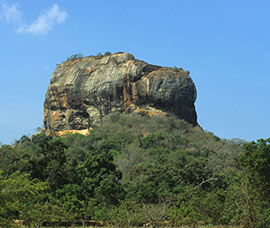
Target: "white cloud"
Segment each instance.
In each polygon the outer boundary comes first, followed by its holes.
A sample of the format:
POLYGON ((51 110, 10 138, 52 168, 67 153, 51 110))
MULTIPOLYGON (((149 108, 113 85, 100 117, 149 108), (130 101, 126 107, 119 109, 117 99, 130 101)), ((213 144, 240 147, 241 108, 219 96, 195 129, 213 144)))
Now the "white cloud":
POLYGON ((2 8, 1 12, 2 16, 1 14, 2 21, 3 20, 10 23, 19 24, 21 23, 21 17, 22 15, 18 8, 19 8, 18 4, 16 4, 8 5, 3 2, 1 2, 1 8, 2 8))
POLYGON ((60 24, 65 21, 65 20, 67 17, 67 13, 64 11, 62 11, 60 10, 58 5, 57 4, 53 4, 52 8, 47 11, 43 14, 40 15, 32 24, 25 26, 20 26, 17 30, 17 32, 22 33, 42 34, 45 34, 52 29, 55 24, 60 24))
POLYGON ((68 15, 65 11, 61 10, 57 4, 53 4, 51 8, 45 12, 39 15, 35 21, 29 24, 27 24, 23 23, 22 14, 20 10, 17 8, 19 8, 18 4, 6 5, 8 4, 2 3, 2 17, 5 21, 10 23, 11 22, 15 27, 15 31, 19 33, 40 34, 45 34, 51 30, 54 26, 54 25, 63 23, 66 19, 68 15))

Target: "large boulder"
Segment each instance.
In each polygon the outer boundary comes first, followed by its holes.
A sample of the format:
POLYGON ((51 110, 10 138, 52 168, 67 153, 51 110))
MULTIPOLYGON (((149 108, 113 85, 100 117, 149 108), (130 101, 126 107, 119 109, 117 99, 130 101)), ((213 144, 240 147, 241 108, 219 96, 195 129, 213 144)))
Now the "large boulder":
POLYGON ((58 131, 76 129, 76 130, 87 129, 94 125, 101 123, 104 116, 114 112, 129 113, 136 113, 144 115, 163 115, 172 114, 194 125, 197 125, 197 117, 194 105, 196 98, 196 88, 188 72, 180 68, 163 67, 149 64, 143 61, 135 59, 133 55, 126 53, 116 53, 106 56, 91 56, 83 58, 73 58, 66 61, 59 65, 53 74, 48 88, 44 104, 44 125, 47 130, 51 130, 58 131))

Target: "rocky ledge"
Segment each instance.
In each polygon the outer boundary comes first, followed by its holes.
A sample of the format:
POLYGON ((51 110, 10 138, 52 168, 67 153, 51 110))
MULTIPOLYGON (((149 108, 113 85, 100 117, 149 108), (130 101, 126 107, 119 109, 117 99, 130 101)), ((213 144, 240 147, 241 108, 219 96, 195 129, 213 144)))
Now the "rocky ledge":
POLYGON ((188 72, 180 68, 163 67, 149 64, 143 61, 135 59, 134 56, 128 53, 117 53, 105 56, 91 56, 83 58, 74 58, 66 61, 59 65, 53 74, 48 88, 46 94, 44 105, 44 125, 46 129, 55 131, 88 129, 92 126, 102 123, 102 119, 104 116, 114 112, 127 113, 137 113, 143 115, 168 115, 172 114, 180 118, 185 120, 193 125, 197 125, 197 117, 194 104, 196 97, 196 88, 188 72))

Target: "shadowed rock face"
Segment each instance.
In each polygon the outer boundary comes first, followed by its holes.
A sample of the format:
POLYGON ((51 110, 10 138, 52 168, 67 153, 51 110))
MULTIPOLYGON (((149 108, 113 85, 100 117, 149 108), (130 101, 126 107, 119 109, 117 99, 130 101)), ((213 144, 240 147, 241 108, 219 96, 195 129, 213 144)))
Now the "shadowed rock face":
POLYGON ((83 129, 87 129, 94 125, 101 123, 104 116, 113 112, 130 113, 138 113, 144 115, 160 115, 173 114, 180 118, 185 120, 193 125, 197 125, 197 117, 194 105, 196 98, 196 89, 194 84, 187 72, 181 69, 156 66, 136 59, 131 54, 125 53, 116 53, 108 56, 100 57, 93 56, 82 58, 68 60, 59 65, 53 74, 48 88, 46 94, 44 105, 44 125, 46 129, 58 131, 74 129, 78 130, 83 129))

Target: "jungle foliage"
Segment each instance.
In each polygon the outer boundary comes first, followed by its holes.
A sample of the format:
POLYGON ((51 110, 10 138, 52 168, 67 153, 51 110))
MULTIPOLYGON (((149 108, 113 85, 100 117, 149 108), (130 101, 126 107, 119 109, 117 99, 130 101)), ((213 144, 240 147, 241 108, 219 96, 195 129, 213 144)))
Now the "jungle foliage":
POLYGON ((210 132, 204 132, 199 126, 194 127, 182 120, 167 116, 161 117, 148 117, 114 114, 105 118, 101 126, 95 126, 88 136, 76 134, 68 134, 63 137, 57 137, 41 132, 31 137, 24 136, 13 145, 1 145, 0 150, 0 227, 9 227, 15 219, 23 220, 28 227, 39 226, 45 221, 99 220, 122 227, 126 227, 143 224, 149 222, 155 227, 166 222, 172 225, 191 225, 195 227, 199 224, 208 224, 241 225, 245 227, 266 227, 270 222, 270 177, 270 139, 247 143, 239 139, 227 140, 221 139, 210 132))

